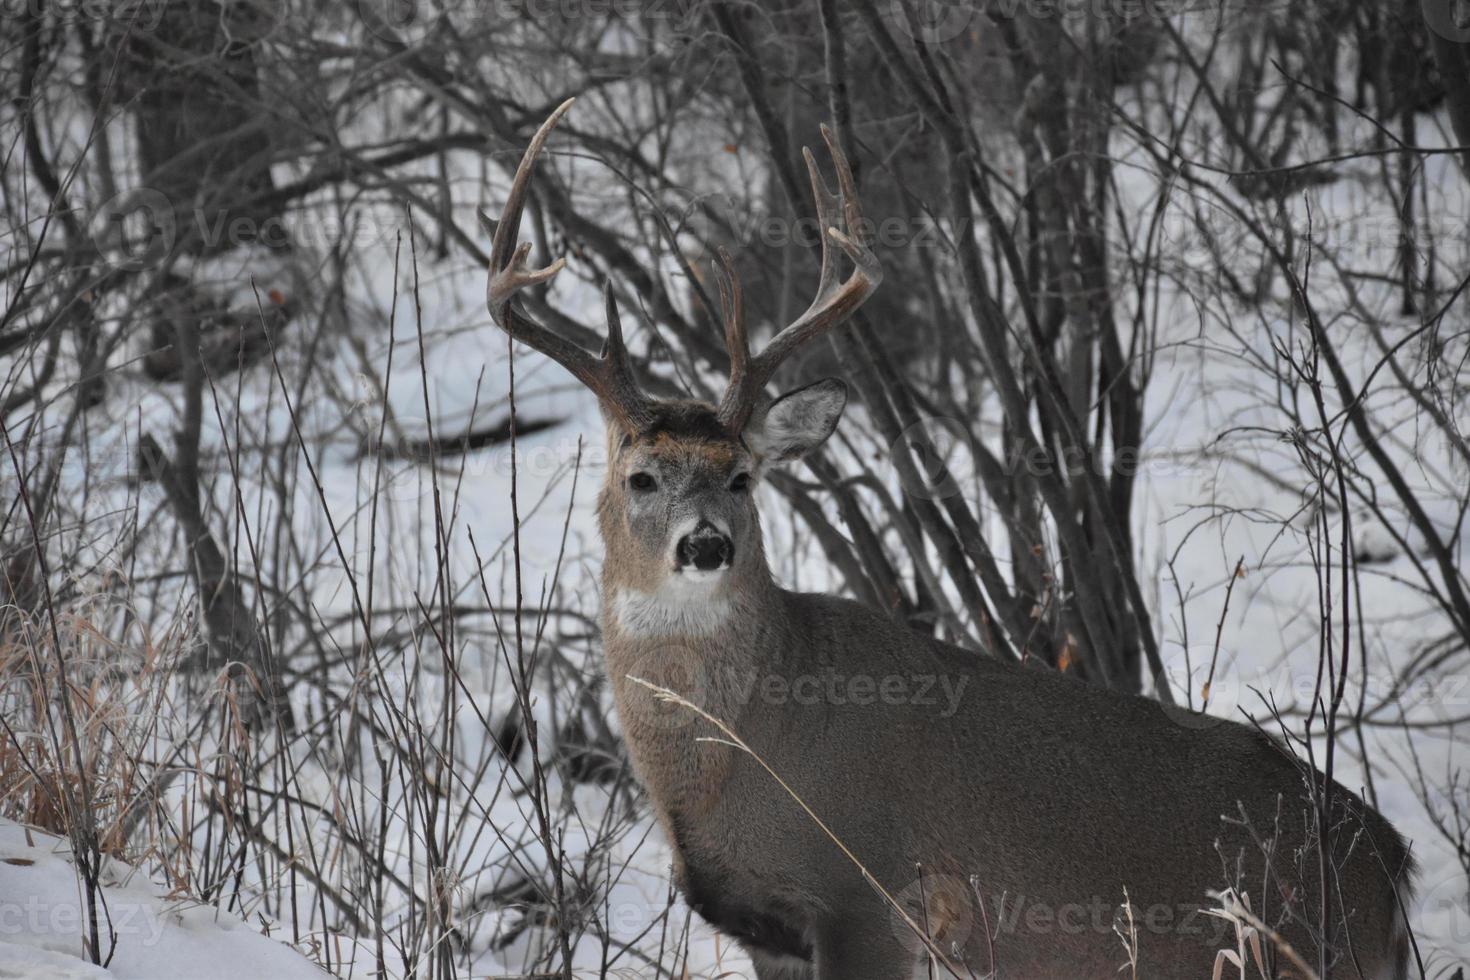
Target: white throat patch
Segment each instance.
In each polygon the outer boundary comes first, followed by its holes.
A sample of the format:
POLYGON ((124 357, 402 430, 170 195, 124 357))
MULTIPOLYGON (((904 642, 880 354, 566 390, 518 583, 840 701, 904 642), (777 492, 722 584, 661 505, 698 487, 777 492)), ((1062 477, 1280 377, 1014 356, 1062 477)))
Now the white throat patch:
POLYGON ((610 610, 620 630, 630 635, 642 637, 671 636, 709 636, 724 628, 733 609, 733 604, 728 595, 715 595, 717 582, 727 573, 684 572, 672 575, 652 593, 623 588, 616 591, 610 598, 610 610))

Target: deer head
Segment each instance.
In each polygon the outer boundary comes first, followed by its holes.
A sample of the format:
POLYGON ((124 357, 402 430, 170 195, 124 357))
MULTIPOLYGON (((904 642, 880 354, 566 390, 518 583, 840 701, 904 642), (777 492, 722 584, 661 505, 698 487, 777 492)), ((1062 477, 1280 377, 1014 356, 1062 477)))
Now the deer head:
POLYGON ((641 391, 629 359, 614 298, 605 289, 606 341, 598 357, 536 323, 514 299, 518 290, 550 280, 564 265, 563 258, 540 270, 528 266, 529 244, 515 244, 534 165, 552 129, 573 104, 570 99, 555 110, 535 134, 518 167, 500 221, 481 220, 493 233, 486 301, 495 322, 517 340, 556 360, 599 397, 607 428, 609 463, 598 512, 606 550, 605 575, 622 587, 646 594, 661 592, 689 600, 708 599, 734 583, 767 574, 752 488, 771 465, 792 460, 820 445, 834 429, 846 403, 846 385, 829 378, 768 401, 764 390, 782 361, 851 316, 881 282, 881 265, 859 237, 861 215, 850 169, 830 131, 822 131, 836 168, 840 190, 834 195, 820 175, 811 152, 804 149, 822 235, 821 269, 816 295, 804 314, 778 332, 759 354, 752 356, 734 266, 725 252, 717 276, 730 365, 730 380, 718 403, 653 399, 641 391), (839 251, 855 265, 846 279, 839 279, 839 251))

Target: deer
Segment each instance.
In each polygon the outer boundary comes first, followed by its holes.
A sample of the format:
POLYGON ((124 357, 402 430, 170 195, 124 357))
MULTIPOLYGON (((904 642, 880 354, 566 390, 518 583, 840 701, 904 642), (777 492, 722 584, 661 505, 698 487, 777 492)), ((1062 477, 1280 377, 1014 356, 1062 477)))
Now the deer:
POLYGON ((848 399, 845 383, 829 377, 770 398, 766 390, 782 361, 846 321, 882 282, 882 266, 863 238, 854 177, 837 138, 821 128, 839 186, 831 190, 809 149, 803 150, 822 235, 819 278, 812 304, 753 355, 732 266, 718 280, 730 378, 718 402, 650 397, 640 387, 611 290, 605 290, 606 341, 596 355, 533 320, 516 294, 552 280, 566 259, 535 269, 517 238, 536 162, 571 99, 548 116, 521 157, 499 219, 479 215, 490 237, 487 309, 501 331, 558 363, 597 397, 605 423, 608 465, 595 510, 603 548, 600 619, 606 671, 631 764, 671 849, 674 879, 691 909, 748 952, 757 980, 897 980, 914 976, 1057 978, 1186 978, 1231 975, 1399 980, 1407 975, 1413 861, 1408 844, 1376 809, 1293 754, 1257 725, 1203 715, 947 643, 848 598, 783 589, 767 563, 755 489, 766 474, 821 447, 838 425, 848 399))

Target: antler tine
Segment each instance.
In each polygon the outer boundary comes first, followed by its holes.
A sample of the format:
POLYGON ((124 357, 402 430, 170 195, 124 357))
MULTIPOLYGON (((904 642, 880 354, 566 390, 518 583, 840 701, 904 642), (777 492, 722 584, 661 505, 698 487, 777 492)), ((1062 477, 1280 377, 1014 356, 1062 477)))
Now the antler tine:
POLYGON ((620 316, 610 282, 604 281, 605 318, 608 330, 599 364, 605 375, 608 393, 598 392, 610 408, 616 412, 631 429, 639 429, 649 418, 651 402, 642 391, 633 370, 622 332, 620 316))
MULTIPOLYGON (((819 170, 814 156, 810 149, 804 146, 801 153, 807 165, 812 194, 817 213, 818 232, 822 236, 821 261, 817 297, 826 296, 837 274, 837 257, 827 243, 827 229, 838 227, 845 217, 845 212, 838 197, 833 194, 819 170)), ((829 147, 833 146, 827 129, 824 124, 821 128, 824 138, 829 140, 829 147)), ((834 160, 841 154, 834 151, 834 160)), ((846 186, 839 180, 839 187, 846 186)))
POLYGON ((825 124, 820 124, 820 131, 833 157, 835 169, 838 177, 840 195, 839 202, 847 227, 854 237, 866 241, 866 231, 863 225, 860 201, 856 191, 854 179, 850 166, 833 133, 825 124))
POLYGON ((743 385, 748 369, 750 358, 749 340, 744 315, 742 290, 733 260, 727 249, 721 246, 718 251, 721 265, 715 267, 716 279, 724 324, 726 347, 730 362, 728 388, 737 388, 743 385))
POLYGON ((516 293, 524 288, 549 281, 566 265, 563 257, 546 267, 534 270, 529 264, 530 243, 515 244, 535 164, 552 130, 576 100, 569 99, 556 108, 537 131, 517 168, 500 221, 493 221, 482 211, 480 216, 483 227, 493 231, 487 286, 487 306, 494 321, 512 337, 559 363, 599 397, 606 407, 628 427, 636 429, 649 417, 650 402, 637 385, 622 336, 620 320, 609 288, 604 291, 608 333, 601 358, 595 356, 537 323, 513 302, 516 293))
POLYGON ((512 249, 519 233, 520 224, 536 161, 552 131, 574 102, 575 98, 567 100, 557 107, 539 128, 525 152, 513 178, 512 185, 499 221, 495 223, 490 262, 491 277, 487 286, 487 300, 491 305, 492 314, 519 288, 548 280, 560 271, 564 261, 560 259, 542 270, 530 270, 526 262, 530 248, 529 243, 523 243, 512 249))
POLYGON ((812 152, 804 148, 821 235, 821 268, 817 292, 806 311, 780 331, 757 356, 750 358, 743 321, 735 332, 727 318, 726 329, 732 365, 731 378, 719 406, 719 419, 730 431, 743 429, 764 389, 779 366, 798 349, 842 323, 863 304, 882 280, 882 266, 864 240, 861 211, 850 167, 830 129, 822 125, 822 134, 833 160, 839 183, 839 193, 834 195, 819 172, 812 152), (838 255, 833 243, 854 263, 854 271, 845 281, 837 282, 838 255), (743 369, 736 374, 737 359, 743 369))

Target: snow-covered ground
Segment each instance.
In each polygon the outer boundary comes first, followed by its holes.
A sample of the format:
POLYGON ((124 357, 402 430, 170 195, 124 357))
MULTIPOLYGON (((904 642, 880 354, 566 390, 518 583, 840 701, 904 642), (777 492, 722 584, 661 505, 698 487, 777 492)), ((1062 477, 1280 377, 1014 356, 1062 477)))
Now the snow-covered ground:
POLYGON ((327 975, 306 957, 280 940, 280 926, 273 927, 277 938, 264 936, 265 923, 244 921, 236 915, 187 899, 169 898, 139 871, 111 860, 106 863, 98 908, 114 939, 102 939, 101 956, 106 966, 96 966, 87 959, 83 937, 87 917, 84 892, 65 841, 0 819, 0 978, 7 980, 158 980, 169 978, 204 980, 323 980, 327 975))

